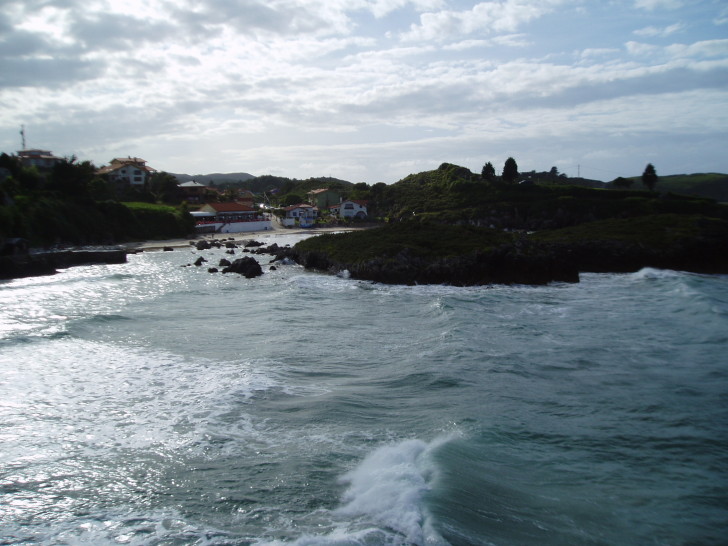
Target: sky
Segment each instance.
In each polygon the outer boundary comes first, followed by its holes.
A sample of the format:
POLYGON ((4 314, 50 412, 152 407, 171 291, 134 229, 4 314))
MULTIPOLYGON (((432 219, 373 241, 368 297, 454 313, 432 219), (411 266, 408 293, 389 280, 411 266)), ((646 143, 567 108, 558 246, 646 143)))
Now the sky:
POLYGON ((515 158, 521 171, 558 169, 562 173, 607 181, 641 174, 648 162, 662 175, 701 172, 728 172, 728 2, 724 0, 506 0, 479 2, 439 0, 0 0, 0 152, 15 153, 21 149, 20 126, 25 128, 26 146, 105 165, 115 157, 142 157, 155 169, 176 173, 246 172, 300 178, 330 176, 355 182, 390 183, 448 162, 479 172, 489 160, 500 174, 508 156, 515 158))

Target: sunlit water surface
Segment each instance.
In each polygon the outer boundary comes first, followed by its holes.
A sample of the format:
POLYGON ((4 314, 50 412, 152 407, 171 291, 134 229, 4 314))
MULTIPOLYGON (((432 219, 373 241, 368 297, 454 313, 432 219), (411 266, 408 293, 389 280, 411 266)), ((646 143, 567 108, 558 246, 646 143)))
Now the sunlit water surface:
MULTIPOLYGON (((259 257, 266 274, 258 279, 207 273, 207 267, 183 267, 201 255, 215 266, 225 251, 184 249, 131 255, 127 264, 70 268, 54 276, 0 282, 0 544, 331 544, 498 544, 724 544, 728 533, 728 277, 650 270, 621 275, 583 275, 581 283, 533 287, 386 286, 307 272, 292 264, 268 270, 268 257, 259 257)), ((294 243, 295 237, 267 236, 263 242, 294 243)))

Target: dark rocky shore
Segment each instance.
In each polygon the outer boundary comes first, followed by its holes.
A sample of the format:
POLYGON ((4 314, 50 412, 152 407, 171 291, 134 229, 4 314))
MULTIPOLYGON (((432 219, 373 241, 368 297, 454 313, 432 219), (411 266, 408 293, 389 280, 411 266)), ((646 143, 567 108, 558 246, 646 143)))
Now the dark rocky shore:
POLYGON ((8 279, 56 274, 57 270, 75 266, 91 264, 114 264, 125 263, 127 259, 127 251, 119 249, 102 249, 96 250, 84 249, 82 250, 70 250, 12 254, 0 256, 0 279, 8 279))
POLYGON ((346 234, 322 237, 303 241, 289 251, 288 256, 307 268, 335 273, 347 270, 352 278, 391 284, 447 284, 461 286, 489 284, 520 284, 539 285, 555 282, 578 282, 580 272, 633 272, 648 267, 712 274, 728 274, 728 222, 711 218, 670 215, 661 215, 654 217, 598 222, 563 230, 551 230, 532 234, 520 233, 506 234, 485 229, 461 229, 457 226, 425 225, 394 226, 361 234, 346 234), (366 245, 377 247, 373 252, 365 251, 366 245))

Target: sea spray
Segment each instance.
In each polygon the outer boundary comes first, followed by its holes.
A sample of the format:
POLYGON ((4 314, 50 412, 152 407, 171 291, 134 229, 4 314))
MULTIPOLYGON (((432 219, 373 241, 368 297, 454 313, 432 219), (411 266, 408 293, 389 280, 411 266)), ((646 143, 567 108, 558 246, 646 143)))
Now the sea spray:
POLYGON ((376 525, 391 529, 403 536, 408 544, 448 544, 434 530, 431 525, 431 519, 425 507, 425 496, 430 489, 434 471, 430 457, 432 448, 440 443, 428 444, 420 440, 407 440, 394 445, 383 446, 368 455, 357 467, 344 475, 340 481, 349 485, 342 499, 345 504, 334 512, 338 516, 368 518, 376 525))

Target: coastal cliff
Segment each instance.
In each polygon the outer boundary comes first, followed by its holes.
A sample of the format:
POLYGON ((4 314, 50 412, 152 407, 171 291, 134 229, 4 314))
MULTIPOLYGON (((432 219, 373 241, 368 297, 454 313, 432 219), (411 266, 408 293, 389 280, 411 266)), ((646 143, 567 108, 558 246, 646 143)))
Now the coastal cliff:
POLYGON ((337 273, 347 271, 354 278, 392 284, 448 284, 461 286, 489 284, 546 284, 552 282, 578 282, 580 272, 627 272, 649 267, 707 273, 728 273, 728 221, 700 216, 672 215, 655 215, 645 217, 594 222, 568 228, 534 233, 508 233, 485 228, 405 222, 360 232, 324 235, 299 242, 291 251, 291 257, 306 268, 337 273))

